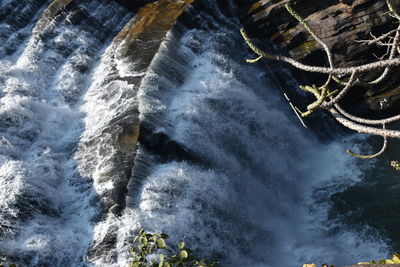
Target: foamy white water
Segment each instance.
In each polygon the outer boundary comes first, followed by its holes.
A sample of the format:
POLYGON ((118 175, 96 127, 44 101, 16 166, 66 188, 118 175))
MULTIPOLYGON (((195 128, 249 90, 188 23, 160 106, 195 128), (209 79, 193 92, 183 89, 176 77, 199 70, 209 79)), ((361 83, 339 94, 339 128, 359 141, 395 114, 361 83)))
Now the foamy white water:
POLYGON ((142 122, 149 127, 164 133, 204 159, 204 163, 171 161, 167 163, 157 163, 157 158, 148 154, 144 148, 137 156, 148 163, 150 172, 143 180, 141 188, 135 193, 136 197, 121 219, 116 220, 115 225, 120 228, 118 241, 119 265, 127 264, 126 245, 135 231, 142 227, 150 230, 172 233, 173 242, 186 239, 189 245, 206 256, 222 257, 226 266, 294 266, 309 262, 329 262, 337 264, 346 264, 385 255, 387 247, 379 238, 346 230, 338 221, 328 221, 329 196, 358 181, 363 176, 355 159, 345 154, 345 149, 353 142, 349 138, 324 145, 303 128, 277 93, 278 91, 265 73, 254 67, 246 64, 243 59, 248 55, 239 52, 244 44, 238 39, 236 25, 229 24, 212 28, 189 30, 181 37, 170 34, 159 52, 141 85, 139 106, 142 122), (162 68, 174 64, 174 70, 162 68), (178 78, 181 72, 185 77, 183 82, 178 78))
MULTIPOLYGON (((131 15, 116 4, 95 0, 82 2, 78 6, 89 14, 81 25, 71 24, 66 17, 46 26, 45 35, 33 34, 12 54, 4 56, 0 64, 0 222, 9 227, 1 227, 0 249, 28 266, 126 266, 129 262, 129 243, 140 228, 168 233, 172 242, 183 240, 200 255, 219 258, 225 266, 267 266, 276 267, 299 266, 306 262, 329 262, 339 265, 386 256, 387 246, 378 238, 347 230, 340 222, 328 220, 329 196, 358 181, 363 175, 355 160, 345 154, 345 149, 353 145, 352 137, 323 145, 301 126, 283 101, 267 73, 243 61, 248 55, 238 32, 238 23, 220 13, 217 1, 209 1, 213 14, 192 8, 187 11, 202 23, 180 22, 168 34, 147 72, 134 72, 135 67, 115 58, 119 43, 110 41, 131 15), (141 142, 136 153, 133 146, 120 143, 120 137, 138 123, 138 111, 141 125, 148 130, 142 140, 161 133, 188 153, 182 156, 172 150, 157 151, 141 142), (144 77, 140 84, 131 83, 129 78, 144 77), (183 24, 192 23, 190 29, 183 24)), ((11 2, 0 2, 0 6, 11 2)))
MULTIPOLYGON (((100 208, 97 195, 91 180, 83 178, 77 168, 77 164, 73 157, 80 136, 84 130, 84 119, 86 115, 80 110, 85 92, 91 81, 90 68, 96 65, 103 48, 126 22, 130 15, 126 10, 113 3, 101 4, 97 0, 74 7, 77 12, 84 10, 86 15, 81 18, 83 24, 77 25, 61 15, 59 20, 45 25, 46 29, 38 29, 30 24, 22 29, 31 33, 27 40, 22 39, 14 54, 5 55, 0 63, 0 182, 1 186, 0 220, 6 227, 2 227, 0 250, 9 255, 23 266, 79 266, 85 264, 86 251, 92 239, 93 221, 99 213, 100 208)), ((48 5, 36 7, 37 1, 25 1, 25 8, 33 8, 27 14, 42 10, 48 5)), ((20 24, 7 26, 17 28, 20 24)), ((9 2, 2 5, 15 4, 15 2, 9 2)), ((38 19, 40 12, 32 18, 38 19)), ((15 13, 22 11, 15 7, 15 13)))

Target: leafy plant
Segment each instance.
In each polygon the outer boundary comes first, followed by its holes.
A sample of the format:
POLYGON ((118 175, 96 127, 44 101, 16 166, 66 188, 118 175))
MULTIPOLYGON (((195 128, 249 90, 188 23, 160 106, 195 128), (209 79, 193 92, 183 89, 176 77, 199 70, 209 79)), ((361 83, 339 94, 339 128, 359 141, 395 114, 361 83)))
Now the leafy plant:
POLYGON ((220 266, 218 262, 214 262, 203 259, 197 259, 189 248, 187 248, 185 242, 178 242, 176 251, 169 247, 165 240, 170 236, 164 233, 149 233, 141 229, 133 241, 130 250, 132 256, 132 260, 129 267, 178 267, 190 266, 207 267, 220 266), (165 253, 160 253, 161 250, 165 253))
MULTIPOLYGON (((399 253, 395 253, 392 255, 392 259, 384 259, 377 261, 373 260, 370 262, 361 262, 357 263, 357 265, 361 265, 380 264, 400 264, 400 255, 399 253)), ((301 267, 317 267, 317 265, 313 263, 309 264, 303 264, 303 266, 301 267)), ((322 267, 328 267, 328 264, 324 263, 326 264, 322 264, 322 267)), ((331 267, 334 267, 332 264, 331 267)))
POLYGON ((400 254, 396 253, 395 252, 392 256, 392 259, 384 259, 377 261, 373 260, 369 263, 370 262, 362 262, 358 263, 359 265, 368 264, 400 264, 400 254))
POLYGON ((391 161, 391 166, 395 169, 400 171, 400 165, 399 161, 391 161))
POLYGON ((0 267, 17 267, 17 265, 13 263, 10 263, 7 259, 7 257, 2 253, 0 253, 0 267))

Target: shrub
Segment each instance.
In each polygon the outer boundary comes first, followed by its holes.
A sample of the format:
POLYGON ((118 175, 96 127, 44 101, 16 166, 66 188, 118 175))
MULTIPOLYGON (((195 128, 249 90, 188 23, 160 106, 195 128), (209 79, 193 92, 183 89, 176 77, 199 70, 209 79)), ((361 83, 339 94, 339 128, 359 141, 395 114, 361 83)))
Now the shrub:
POLYGON ((175 267, 194 266, 203 267, 220 266, 218 262, 211 261, 203 259, 199 259, 194 256, 192 251, 188 248, 186 246, 185 242, 179 242, 177 245, 176 250, 172 249, 166 242, 169 236, 164 233, 149 233, 141 229, 138 234, 134 239, 130 249, 130 252, 132 256, 132 260, 129 267, 175 267))

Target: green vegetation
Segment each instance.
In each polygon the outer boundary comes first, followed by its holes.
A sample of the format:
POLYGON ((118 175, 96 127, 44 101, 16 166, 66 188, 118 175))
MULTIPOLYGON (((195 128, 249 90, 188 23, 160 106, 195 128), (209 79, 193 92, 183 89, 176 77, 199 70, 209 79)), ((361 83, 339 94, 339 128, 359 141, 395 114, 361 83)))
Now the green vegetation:
POLYGON ((2 253, 0 251, 0 267, 17 267, 17 265, 13 263, 10 263, 6 256, 2 253))
MULTIPOLYGON (((175 250, 168 246, 166 240, 169 236, 164 233, 148 233, 142 229, 134 239, 130 250, 132 257, 129 267, 187 267, 191 266, 204 267, 221 267, 220 263, 203 259, 199 260, 193 254, 192 250, 186 247, 185 242, 179 242, 177 245, 175 250)), ((384 259, 377 261, 373 260, 370 262, 360 262, 356 265, 385 264, 400 264, 400 254, 394 253, 391 259, 384 259)), ((303 264, 303 267, 316 267, 316 264, 310 263, 312 264, 303 264)), ((328 264, 322 264, 322 267, 328 267, 328 264)), ((331 267, 335 267, 332 264, 331 267)))
POLYGON ((375 264, 400 264, 400 254, 396 253, 395 252, 392 256, 392 259, 384 259, 377 261, 373 260, 370 262, 362 262, 358 263, 358 265, 375 264))
MULTIPOLYGON (((361 265, 380 264, 400 264, 400 254, 396 253, 395 252, 392 256, 392 259, 383 259, 379 261, 372 260, 371 262, 361 262, 357 263, 357 265, 361 265)), ((314 263, 310 264, 303 264, 303 266, 301 267, 316 267, 316 264, 312 264, 314 263)), ((320 265, 323 267, 329 267, 327 263, 320 265)), ((334 267, 332 264, 331 267, 334 267)))
POLYGON ((391 161, 391 166, 395 169, 400 171, 400 165, 399 161, 391 161))
POLYGON ((187 248, 185 242, 179 242, 175 250, 169 247, 165 240, 168 238, 168 235, 161 233, 156 233, 152 234, 147 232, 142 229, 134 239, 130 251, 132 256, 132 260, 129 267, 181 267, 188 266, 209 267, 220 266, 218 262, 214 262, 203 259, 197 259, 189 248, 187 248), (160 253, 161 251, 165 253, 160 253))

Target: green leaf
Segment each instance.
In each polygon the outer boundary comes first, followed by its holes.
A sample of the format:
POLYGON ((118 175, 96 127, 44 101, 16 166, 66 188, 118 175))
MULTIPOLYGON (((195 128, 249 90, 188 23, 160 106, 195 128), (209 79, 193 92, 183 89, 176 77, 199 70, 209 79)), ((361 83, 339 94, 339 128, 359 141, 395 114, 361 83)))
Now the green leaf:
POLYGON ((163 266, 164 267, 171 267, 171 264, 169 262, 165 262, 163 266))
POLYGON ((179 242, 178 245, 178 249, 181 250, 184 248, 185 244, 185 242, 179 242))
POLYGON ((383 259, 379 261, 379 264, 385 264, 387 262, 385 261, 387 260, 383 259))
POLYGON ((166 234, 164 233, 163 233, 162 232, 160 236, 162 237, 160 238, 166 239, 170 237, 166 234))
POLYGON ((157 234, 153 234, 151 238, 151 241, 152 239, 155 243, 158 238, 158 235, 157 234))
POLYGON ((157 246, 157 248, 163 249, 166 248, 166 244, 163 238, 158 238, 156 242, 157 246))
POLYGON ((139 238, 140 242, 140 243, 145 244, 147 244, 148 241, 146 237, 145 236, 143 237, 140 239, 139 238))
POLYGON ((372 259, 371 264, 377 264, 377 263, 374 259, 373 261, 372 259))
POLYGON ((130 250, 131 255, 133 256, 137 256, 137 252, 132 249, 133 250, 130 250))
POLYGON ((184 259, 188 258, 188 254, 186 250, 181 250, 180 255, 179 253, 180 258, 184 259))
POLYGON ((178 257, 175 255, 173 255, 170 260, 172 264, 173 263, 177 263, 178 261, 178 257))
POLYGON ((400 255, 396 253, 394 253, 392 259, 394 262, 394 263, 399 264, 400 264, 400 255))
POLYGON ((164 263, 164 256, 165 255, 161 254, 160 254, 159 258, 160 256, 160 261, 158 267, 163 267, 164 263))

